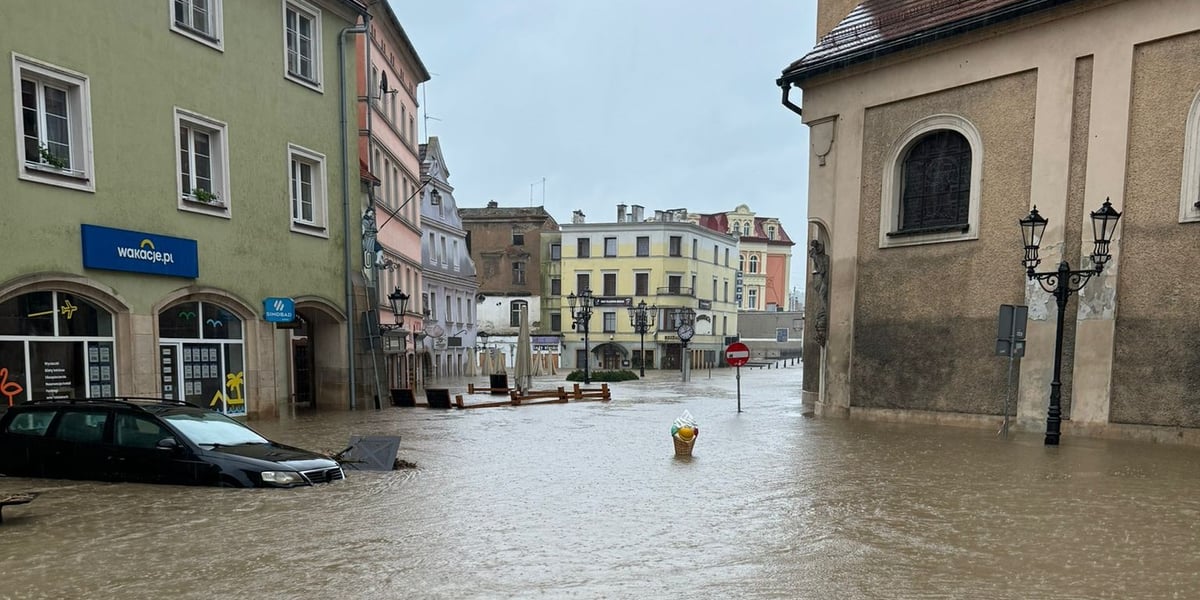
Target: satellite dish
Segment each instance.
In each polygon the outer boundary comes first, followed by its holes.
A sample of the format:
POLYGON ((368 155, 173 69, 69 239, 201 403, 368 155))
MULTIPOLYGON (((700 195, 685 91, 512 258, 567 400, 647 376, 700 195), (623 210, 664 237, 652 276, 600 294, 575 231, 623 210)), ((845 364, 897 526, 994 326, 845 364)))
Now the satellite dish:
POLYGON ((476 295, 476 298, 477 302, 482 302, 486 300, 486 295, 481 293, 476 295))
POLYGON ((385 70, 381 75, 380 85, 381 95, 389 92, 388 85, 388 78, 385 70))

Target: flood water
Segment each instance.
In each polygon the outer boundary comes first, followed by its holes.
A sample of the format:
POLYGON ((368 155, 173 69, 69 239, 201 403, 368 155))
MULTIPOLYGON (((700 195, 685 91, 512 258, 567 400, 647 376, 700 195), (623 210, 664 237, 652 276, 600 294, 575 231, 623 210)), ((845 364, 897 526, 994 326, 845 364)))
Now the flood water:
MULTIPOLYGON (((997 438, 992 431, 810 419, 800 414, 800 368, 742 371, 743 413, 737 414, 733 370, 697 371, 686 385, 673 373, 652 373, 643 381, 614 384, 613 402, 446 411, 412 408, 298 414, 250 425, 278 441, 318 450, 341 450, 351 434, 400 434, 400 458, 417 463, 417 470, 349 473, 344 483, 296 490, 238 490, 0 478, 0 492, 41 491, 33 504, 7 508, 0 529, 0 597, 5 598, 847 598, 1200 598, 1200 451, 1194 448, 1063 438, 1063 446, 1047 449, 1038 435, 997 438), (674 459, 668 428, 685 409, 695 415, 701 431, 692 460, 674 459)), ((453 393, 465 390, 465 382, 448 382, 453 393)))

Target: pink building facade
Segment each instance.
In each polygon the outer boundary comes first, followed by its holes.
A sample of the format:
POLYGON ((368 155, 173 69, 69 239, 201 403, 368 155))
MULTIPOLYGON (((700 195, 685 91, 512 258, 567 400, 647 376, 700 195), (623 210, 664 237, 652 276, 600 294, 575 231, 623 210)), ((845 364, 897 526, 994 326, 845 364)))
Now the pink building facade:
POLYGON ((373 285, 367 286, 376 297, 367 305, 377 307, 378 321, 382 326, 402 325, 382 338, 388 383, 391 388, 416 388, 421 382, 422 346, 415 341, 423 335, 421 219, 421 167, 418 153, 417 90, 430 76, 388 3, 379 1, 370 6, 370 36, 358 36, 358 63, 367 66, 358 73, 358 105, 359 151, 361 160, 379 181, 373 192, 374 214, 363 214, 364 232, 374 225, 376 246, 365 276, 373 285), (390 297, 408 297, 402 314, 393 313, 390 297))
POLYGON ((731 211, 711 214, 689 215, 689 219, 707 228, 738 237, 738 258, 740 283, 736 292, 738 311, 788 311, 789 303, 792 241, 778 218, 758 216, 743 203, 731 211))

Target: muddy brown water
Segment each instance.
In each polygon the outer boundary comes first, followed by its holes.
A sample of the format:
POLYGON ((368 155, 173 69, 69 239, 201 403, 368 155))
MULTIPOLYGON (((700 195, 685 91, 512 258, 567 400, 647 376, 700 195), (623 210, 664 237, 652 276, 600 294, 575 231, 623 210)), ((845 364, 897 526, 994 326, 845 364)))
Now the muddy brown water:
MULTIPOLYGON (((690 383, 680 384, 677 373, 651 373, 645 381, 614 384, 614 402, 450 411, 392 408, 351 412, 303 412, 250 424, 273 439, 311 449, 339 450, 351 434, 401 434, 401 458, 417 463, 417 470, 351 473, 339 484, 292 490, 238 490, 0 478, 0 494, 36 490, 42 495, 29 505, 6 508, 0 531, 0 598, 850 598, 1200 598, 1200 452, 1195 448, 1064 438, 1062 447, 1046 448, 1034 434, 999 440, 991 431, 811 419, 800 415, 799 368, 742 371, 743 413, 737 414, 733 371, 695 372, 690 383), (697 418, 701 431, 692 460, 675 459, 668 433, 671 421, 686 409, 697 418)), ((465 381, 449 381, 452 391, 465 390, 465 381)))

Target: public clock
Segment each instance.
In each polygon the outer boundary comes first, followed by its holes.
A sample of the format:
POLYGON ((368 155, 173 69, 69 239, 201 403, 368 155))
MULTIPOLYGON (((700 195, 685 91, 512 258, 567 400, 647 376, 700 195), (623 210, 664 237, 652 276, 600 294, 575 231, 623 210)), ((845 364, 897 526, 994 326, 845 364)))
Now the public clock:
POLYGON ((694 331, 692 326, 688 324, 683 324, 678 327, 677 334, 680 339, 685 342, 689 341, 694 335, 694 331))

